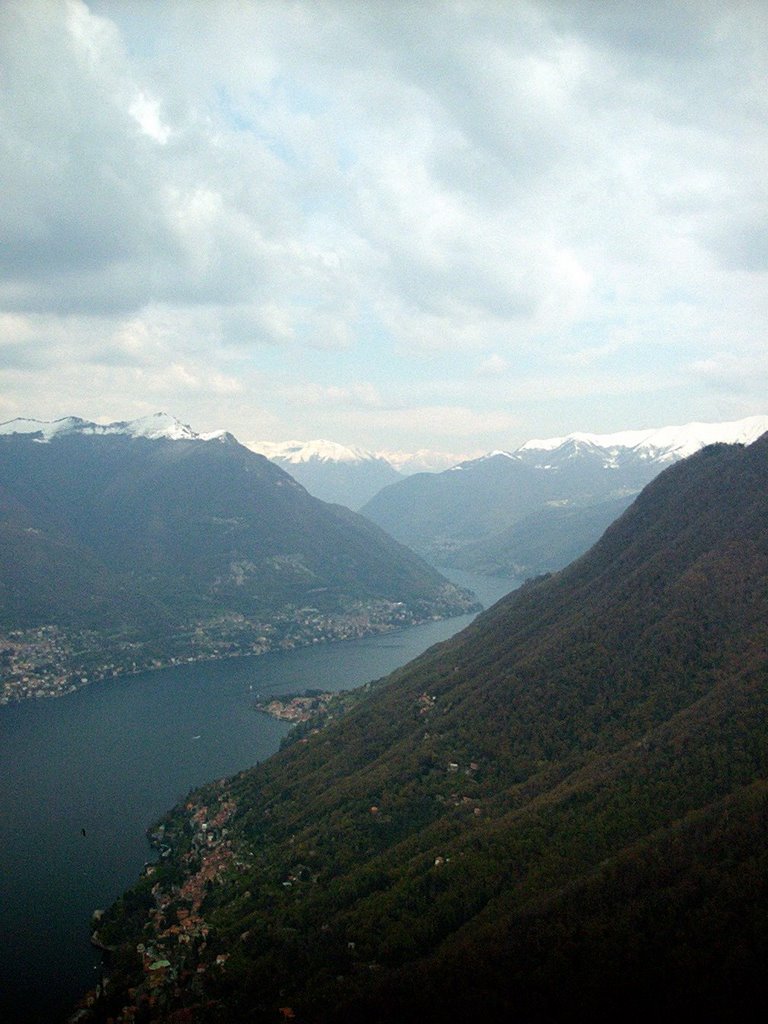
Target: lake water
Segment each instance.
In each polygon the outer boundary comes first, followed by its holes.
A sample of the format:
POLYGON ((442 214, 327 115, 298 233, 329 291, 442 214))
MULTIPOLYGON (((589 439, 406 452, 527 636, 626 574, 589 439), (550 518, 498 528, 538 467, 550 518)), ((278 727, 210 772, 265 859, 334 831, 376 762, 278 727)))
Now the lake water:
MULTIPOLYGON (((188 665, 105 682, 60 698, 0 708, 0 1020, 9 1024, 52 1024, 67 1015, 77 998, 94 983, 97 958, 88 941, 90 915, 95 908, 107 906, 135 881, 150 853, 145 836, 146 828, 193 787, 264 760, 277 749, 289 726, 253 710, 256 694, 284 694, 308 689, 343 690, 383 676, 467 625, 473 616, 464 616, 382 636, 251 658, 188 665)), ((450 578, 473 589, 486 607, 518 584, 450 572, 450 578)))

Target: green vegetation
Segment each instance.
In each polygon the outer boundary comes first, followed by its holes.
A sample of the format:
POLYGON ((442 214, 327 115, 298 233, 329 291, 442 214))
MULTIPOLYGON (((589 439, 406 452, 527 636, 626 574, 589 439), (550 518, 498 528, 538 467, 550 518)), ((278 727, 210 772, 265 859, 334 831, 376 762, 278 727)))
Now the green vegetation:
POLYGON ((263 764, 194 794, 161 824, 170 864, 185 882, 159 881, 148 916, 112 908, 104 932, 121 939, 120 969, 91 1018, 126 1021, 138 1006, 147 1021, 276 1022, 290 1010, 298 1021, 342 1024, 431 1021, 452 1024, 473 1020, 667 1019, 686 1010, 709 1020, 750 1020, 768 995, 768 727, 768 437, 748 448, 715 446, 661 474, 587 555, 558 574, 532 581, 477 619, 463 634, 427 653, 348 705, 344 716, 306 735, 263 764), (127 967, 139 942, 169 962, 162 980, 144 964, 127 967), (196 914, 184 943, 171 929, 196 914), (193 900, 204 878, 210 881, 198 906, 193 900))

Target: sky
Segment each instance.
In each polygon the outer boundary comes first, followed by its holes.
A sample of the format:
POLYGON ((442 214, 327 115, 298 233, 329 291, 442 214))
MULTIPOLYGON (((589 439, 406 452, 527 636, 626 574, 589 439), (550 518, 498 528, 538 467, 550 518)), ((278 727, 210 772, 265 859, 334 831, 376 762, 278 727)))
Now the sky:
POLYGON ((200 432, 226 428, 245 441, 323 438, 376 450, 436 450, 462 457, 572 431, 607 432, 679 423, 736 419, 768 411, 768 0, 563 0, 417 0, 230 0, 4 0, 0 5, 0 419, 77 415, 104 422, 165 410, 200 432))

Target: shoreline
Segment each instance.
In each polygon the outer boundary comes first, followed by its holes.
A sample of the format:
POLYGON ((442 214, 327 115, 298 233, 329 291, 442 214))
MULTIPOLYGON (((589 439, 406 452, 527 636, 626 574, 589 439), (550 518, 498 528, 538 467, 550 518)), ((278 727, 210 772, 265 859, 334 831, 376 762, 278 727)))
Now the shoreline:
POLYGON ((294 724, 306 723, 327 712, 330 701, 344 691, 332 692, 326 691, 307 690, 298 694, 288 694, 257 701, 254 705, 255 710, 276 719, 294 724))
MULTIPOLYGON (((202 627, 196 627, 196 642, 217 646, 218 650, 190 651, 189 640, 177 636, 168 638, 169 647, 179 642, 178 653, 165 656, 144 655, 143 661, 139 650, 132 651, 130 664, 116 664, 119 641, 100 639, 95 631, 87 637, 92 646, 86 652, 91 655, 102 654, 96 667, 89 661, 66 664, 73 655, 66 649, 77 635, 54 626, 45 626, 27 630, 15 630, 0 634, 0 651, 11 664, 11 672, 0 677, 0 708, 14 704, 64 697, 85 687, 111 680, 198 663, 226 661, 233 658, 259 657, 265 654, 313 647, 319 644, 338 643, 397 632, 434 621, 445 621, 479 612, 481 605, 476 601, 451 614, 417 617, 398 608, 394 614, 377 616, 352 613, 328 617, 314 630, 305 622, 292 620, 282 636, 266 636, 287 623, 253 624, 249 639, 242 636, 245 631, 242 623, 237 622, 239 636, 235 641, 229 635, 218 639, 200 632, 202 627), (36 675, 30 661, 35 659, 50 663, 58 659, 55 671, 36 675), (12 653, 17 653, 17 666, 12 663, 12 653)), ((143 641, 145 647, 152 641, 143 641)))

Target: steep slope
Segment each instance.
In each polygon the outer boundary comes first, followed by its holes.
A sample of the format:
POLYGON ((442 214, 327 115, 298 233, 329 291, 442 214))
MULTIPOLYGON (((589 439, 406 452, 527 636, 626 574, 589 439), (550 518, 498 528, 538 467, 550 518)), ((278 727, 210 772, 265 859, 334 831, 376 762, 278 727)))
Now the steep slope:
POLYGON ((373 524, 346 509, 320 502, 280 469, 223 434, 214 440, 137 436, 131 432, 89 432, 65 430, 47 439, 28 434, 0 435, 0 530, 5 544, 0 559, 0 624, 6 631, 47 626, 115 632, 134 643, 154 642, 153 659, 179 654, 176 646, 202 648, 197 653, 257 651, 277 644, 351 635, 468 609, 469 598, 373 524))
POLYGON ((295 441, 282 443, 260 442, 248 442, 247 447, 269 458, 292 476, 312 494, 322 500, 342 504, 354 510, 358 509, 384 487, 400 479, 400 475, 386 459, 371 452, 322 440, 305 442, 295 441))
POLYGON ((660 474, 586 555, 555 576, 531 582, 479 617, 462 635, 436 647, 358 700, 345 717, 248 772, 196 792, 164 821, 159 835, 166 851, 164 863, 108 914, 100 930, 101 939, 120 948, 111 958, 112 984, 94 1020, 130 1003, 149 1020, 267 1021, 294 1014, 299 1021, 355 1022, 500 1020, 663 1019, 686 1010, 712 1020, 749 1020, 768 993, 765 964, 768 953, 768 732, 768 436, 749 447, 715 445, 660 474))
POLYGON ((513 565, 532 573, 561 568, 598 538, 603 514, 610 504, 625 505, 664 468, 713 442, 750 443, 768 429, 768 416, 715 424, 700 423, 607 435, 576 433, 561 437, 528 441, 513 452, 495 452, 436 475, 422 474, 388 486, 363 507, 361 511, 388 532, 436 564, 502 575, 513 565), (536 531, 550 539, 552 546, 543 548, 535 540, 536 531), (571 537, 583 536, 583 544, 575 549, 571 537), (512 529, 524 519, 527 526, 520 532, 512 529))

